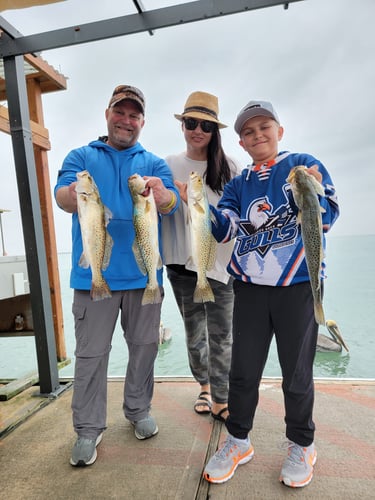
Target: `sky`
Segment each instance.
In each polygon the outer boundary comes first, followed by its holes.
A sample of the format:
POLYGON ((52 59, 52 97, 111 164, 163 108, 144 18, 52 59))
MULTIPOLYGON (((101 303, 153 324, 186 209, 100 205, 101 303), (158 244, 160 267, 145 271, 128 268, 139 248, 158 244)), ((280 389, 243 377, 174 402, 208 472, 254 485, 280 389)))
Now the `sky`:
MULTIPOLYGON (((146 123, 139 140, 145 148, 162 157, 185 150, 180 124, 172 115, 182 112, 188 94, 197 90, 209 92, 219 97, 219 119, 229 126, 221 131, 224 151, 246 166, 251 160, 240 146, 233 125, 239 111, 249 100, 262 99, 272 102, 285 129, 279 150, 311 153, 323 163, 330 173, 337 190, 341 215, 327 237, 375 234, 375 225, 372 211, 375 183, 374 97, 375 79, 373 21, 375 14, 375 2, 371 0, 306 0, 289 5, 287 11, 281 5, 154 31, 153 37, 148 32, 42 52, 41 57, 67 78, 67 90, 43 95, 44 126, 49 130, 51 145, 48 158, 52 192, 62 162, 70 150, 81 146, 106 133, 104 112, 114 87, 120 83, 138 86, 146 96, 146 123)), ((99 0, 67 0, 52 5, 4 11, 0 14, 24 36, 79 24, 137 13, 131 0, 112 0, 106 3, 99 0)), ((1 164, 0 208, 12 210, 2 215, 5 248, 8 255, 22 255, 24 247, 15 169, 10 136, 0 133, 1 164)), ((57 248, 59 252, 69 252, 71 248, 70 229, 70 215, 58 209, 53 201, 57 248)), ((142 0, 146 10, 184 2, 155 0, 142 0)))

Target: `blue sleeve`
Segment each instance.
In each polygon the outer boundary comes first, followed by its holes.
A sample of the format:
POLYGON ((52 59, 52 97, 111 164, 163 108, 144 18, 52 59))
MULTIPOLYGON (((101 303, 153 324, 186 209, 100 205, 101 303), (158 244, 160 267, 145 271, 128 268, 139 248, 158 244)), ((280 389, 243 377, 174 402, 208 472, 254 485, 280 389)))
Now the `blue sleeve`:
POLYGON ((212 233, 216 240, 224 243, 234 238, 237 234, 240 217, 240 202, 241 184, 242 180, 241 176, 237 176, 225 185, 222 197, 219 201, 217 207, 210 205, 212 228, 212 233))
POLYGON ((84 148, 77 148, 79 149, 72 150, 65 158, 61 169, 58 171, 57 182, 54 189, 54 195, 56 198, 56 193, 58 189, 64 186, 68 186, 77 180, 76 173, 85 170, 85 159, 86 157, 84 148))

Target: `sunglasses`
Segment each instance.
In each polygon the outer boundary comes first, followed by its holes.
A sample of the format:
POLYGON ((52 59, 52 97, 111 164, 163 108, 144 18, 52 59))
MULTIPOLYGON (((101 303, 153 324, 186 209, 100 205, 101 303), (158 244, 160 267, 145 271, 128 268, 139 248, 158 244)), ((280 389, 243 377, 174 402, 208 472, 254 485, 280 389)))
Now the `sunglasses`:
POLYGON ((217 127, 217 126, 214 122, 205 120, 201 121, 198 120, 194 118, 186 118, 185 117, 184 122, 186 129, 191 131, 196 129, 199 124, 201 128, 201 130, 205 133, 211 133, 215 131, 217 127))

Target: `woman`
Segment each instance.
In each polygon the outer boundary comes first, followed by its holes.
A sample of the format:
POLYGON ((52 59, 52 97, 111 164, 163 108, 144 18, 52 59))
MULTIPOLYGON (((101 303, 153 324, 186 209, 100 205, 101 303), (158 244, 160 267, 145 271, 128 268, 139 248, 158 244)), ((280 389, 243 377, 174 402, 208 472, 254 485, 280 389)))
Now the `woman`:
MULTIPOLYGON (((181 203, 177 211, 162 224, 163 251, 164 262, 177 304, 184 322, 190 369, 195 379, 200 385, 199 395, 194 405, 194 410, 200 414, 211 413, 214 418, 223 421, 227 418, 228 379, 231 355, 232 331, 232 313, 233 303, 232 280, 226 270, 232 250, 232 244, 218 244, 215 265, 206 273, 216 302, 194 303, 193 296, 197 280, 196 269, 192 260, 190 234, 187 219, 187 203, 181 203)), ((216 207, 223 191, 224 185, 233 177, 240 173, 240 167, 231 159, 225 155, 221 143, 220 129, 226 127, 218 118, 218 98, 208 93, 198 91, 192 93, 187 99, 183 113, 174 115, 182 124, 182 129, 186 143, 186 151, 166 158, 182 197, 186 201, 187 181, 190 173, 194 171, 201 175, 204 181, 209 202, 216 207)))

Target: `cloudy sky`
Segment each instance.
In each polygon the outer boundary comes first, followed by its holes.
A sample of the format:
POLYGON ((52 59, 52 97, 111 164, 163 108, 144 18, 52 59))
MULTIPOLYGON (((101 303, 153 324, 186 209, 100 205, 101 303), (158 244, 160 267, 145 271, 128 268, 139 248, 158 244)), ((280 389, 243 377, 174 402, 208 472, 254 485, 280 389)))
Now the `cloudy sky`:
MULTIPOLYGON (((184 142, 179 123, 172 114, 182 112, 186 98, 191 91, 202 90, 218 95, 220 104, 220 119, 229 126, 222 133, 224 149, 245 166, 250 160, 240 147, 233 126, 238 111, 251 99, 272 100, 285 129, 280 149, 311 153, 322 161, 329 170, 337 188, 342 214, 331 232, 331 237, 346 235, 375 234, 375 225, 372 210, 375 184, 374 163, 375 159, 374 104, 375 77, 373 24, 375 5, 374 0, 305 0, 290 5, 288 11, 278 6, 155 31, 153 36, 145 33, 43 52, 42 57, 68 79, 68 89, 43 96, 45 125, 49 130, 52 149, 48 154, 52 190, 60 166, 67 153, 106 132, 104 112, 113 89, 117 84, 132 84, 142 89, 146 97, 146 124, 141 136, 141 144, 161 157, 184 150, 184 142)), ((4 11, 0 14, 24 35, 135 13, 131 0, 68 0, 48 6, 4 11)), ((24 254, 23 239, 14 163, 10 137, 3 133, 0 137, 1 163, 0 208, 12 210, 2 216, 6 250, 9 255, 24 254)), ((70 251, 70 216, 54 208, 58 252, 70 251)), ((181 2, 176 1, 142 0, 146 10, 181 2)))

